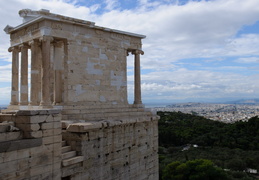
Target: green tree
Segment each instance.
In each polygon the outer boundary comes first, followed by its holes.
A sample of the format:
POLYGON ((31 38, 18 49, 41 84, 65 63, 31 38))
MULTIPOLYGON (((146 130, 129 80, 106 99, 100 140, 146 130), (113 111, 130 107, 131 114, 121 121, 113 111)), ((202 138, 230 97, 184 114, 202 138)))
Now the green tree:
POLYGON ((246 169, 246 165, 244 161, 240 159, 233 159, 229 161, 226 165, 227 168, 233 170, 238 171, 242 171, 246 169))
POLYGON ((187 161, 186 163, 182 163, 178 161, 173 162, 167 165, 164 170, 163 173, 162 179, 165 180, 227 180, 229 179, 226 173, 223 169, 216 167, 210 160, 200 159, 196 159, 198 160, 187 161))

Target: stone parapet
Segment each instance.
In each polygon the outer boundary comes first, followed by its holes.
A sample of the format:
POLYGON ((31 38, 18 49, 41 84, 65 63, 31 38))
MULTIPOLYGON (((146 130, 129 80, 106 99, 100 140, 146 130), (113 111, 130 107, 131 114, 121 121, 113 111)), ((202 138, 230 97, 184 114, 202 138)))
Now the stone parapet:
POLYGON ((91 178, 93 180, 129 180, 133 179, 154 180, 158 179, 158 131, 157 126, 158 120, 158 116, 149 116, 151 117, 131 118, 120 120, 105 120, 97 122, 93 122, 75 123, 68 125, 67 130, 63 132, 63 137, 72 148, 78 152, 78 154, 84 156, 83 167, 82 172, 71 175, 71 179, 87 179, 91 178))
MULTIPOLYGON (((158 117, 156 116, 149 118, 137 117, 139 118, 127 118, 123 119, 123 118, 116 120, 113 119, 97 121, 89 122, 88 121, 86 122, 80 121, 82 122, 77 122, 69 121, 65 127, 68 132, 73 132, 82 133, 87 132, 90 130, 98 129, 103 128, 116 126, 121 125, 137 123, 147 122, 157 120, 158 117)), ((66 121, 63 121, 64 124, 66 124, 66 121)))
POLYGON ((157 113, 155 112, 150 111, 150 110, 143 107, 135 107, 131 105, 132 106, 112 107, 102 108, 97 106, 93 106, 96 108, 86 108, 78 109, 70 108, 72 109, 67 108, 62 110, 62 120, 77 120, 82 121, 80 120, 91 121, 99 121, 103 119, 107 119, 105 120, 112 119, 110 120, 119 119, 126 119, 136 117, 146 117, 155 115, 157 113))

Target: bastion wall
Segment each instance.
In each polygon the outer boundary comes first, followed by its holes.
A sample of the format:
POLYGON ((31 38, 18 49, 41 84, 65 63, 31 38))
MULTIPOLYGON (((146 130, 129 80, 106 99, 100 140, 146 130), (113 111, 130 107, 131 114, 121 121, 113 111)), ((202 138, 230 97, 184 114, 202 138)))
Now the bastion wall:
POLYGON ((111 118, 106 120, 94 121, 62 121, 60 111, 56 110, 20 110, 14 114, 0 114, 0 179, 12 180, 33 179, 65 179, 78 180, 82 179, 87 180, 115 180, 113 179, 130 180, 153 180, 158 179, 158 157, 157 153, 158 143, 158 134, 157 123, 158 117, 142 111, 142 116, 139 115, 126 118, 111 118), (69 153, 75 154, 70 157, 69 153), (67 152, 66 148, 69 148, 67 152))

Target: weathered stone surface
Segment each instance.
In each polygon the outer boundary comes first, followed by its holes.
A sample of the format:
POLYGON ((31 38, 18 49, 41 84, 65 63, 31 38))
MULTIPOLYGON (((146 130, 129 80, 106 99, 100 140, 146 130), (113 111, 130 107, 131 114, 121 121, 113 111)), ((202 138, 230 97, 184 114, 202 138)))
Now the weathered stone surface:
POLYGON ((62 141, 62 136, 60 135, 54 135, 56 136, 52 136, 44 137, 42 138, 43 142, 43 144, 50 144, 60 142, 62 141))
POLYGON ((18 115, 20 116, 16 116, 15 119, 15 123, 18 124, 26 124, 41 123, 46 122, 46 120, 48 117, 48 115, 38 115, 40 116, 36 115, 32 116, 18 115))
POLYGON ((41 128, 42 130, 49 129, 61 128, 61 122, 59 121, 60 122, 55 122, 49 123, 51 122, 46 123, 42 123, 41 126, 41 128))
POLYGON ((83 161, 84 157, 82 156, 77 156, 75 157, 63 160, 62 163, 63 166, 67 166, 75 164, 83 161))
POLYGON ((78 163, 68 166, 62 168, 62 177, 65 177, 77 174, 84 171, 84 168, 78 163))
POLYGON ((0 153, 5 152, 7 152, 17 150, 29 148, 39 146, 42 144, 42 139, 38 138, 40 139, 24 139, 13 141, 4 142, 0 142, 0 153))
POLYGON ((61 128, 56 128, 58 129, 53 129, 43 130, 42 132, 42 136, 45 137, 49 136, 60 135, 61 133, 61 128))
MULTIPOLYGON (((158 143, 157 145, 158 138, 155 132, 157 131, 157 119, 156 115, 151 121, 151 117, 141 118, 141 120, 130 120, 130 119, 119 121, 114 120, 114 122, 111 126, 107 126, 99 128, 90 125, 85 133, 75 131, 82 129, 83 123, 78 124, 74 123, 74 128, 73 136, 68 130, 63 136, 71 146, 77 150, 80 155, 84 156, 84 169, 87 169, 81 173, 81 177, 92 177, 93 180, 98 180, 103 178, 108 180, 119 179, 143 179, 147 180, 151 178, 155 180, 158 179, 158 143), (76 129, 75 125, 79 125, 78 129, 76 129), (98 169, 102 169, 101 173, 98 169), (80 134, 77 137, 75 134, 80 134)), ((96 123, 100 125, 101 121, 96 123)), ((85 123, 86 127, 89 124, 85 123)), ((109 120, 108 122, 113 121, 109 120)))
POLYGON ((74 121, 64 120, 66 121, 61 121, 62 123, 62 127, 63 129, 67 129, 67 128, 69 125, 74 123, 74 121))
POLYGON ((0 142, 9 141, 11 141, 21 139, 23 138, 23 133, 20 131, 16 131, 18 132, 8 132, 0 133, 0 142))
POLYGON ((25 131, 36 131, 40 130, 40 125, 38 123, 30 124, 24 124, 16 123, 16 128, 17 126, 20 130, 25 131))
POLYGON ((24 138, 42 138, 43 136, 43 135, 42 131, 25 131, 24 134, 24 138))
POLYGON ((6 122, 7 123, 0 123, 0 133, 7 132, 10 126, 10 124, 6 122))
POLYGON ((96 122, 87 122, 83 123, 77 123, 71 124, 67 127, 67 131, 74 132, 86 132, 90 129, 95 129, 102 128, 102 123, 96 122))

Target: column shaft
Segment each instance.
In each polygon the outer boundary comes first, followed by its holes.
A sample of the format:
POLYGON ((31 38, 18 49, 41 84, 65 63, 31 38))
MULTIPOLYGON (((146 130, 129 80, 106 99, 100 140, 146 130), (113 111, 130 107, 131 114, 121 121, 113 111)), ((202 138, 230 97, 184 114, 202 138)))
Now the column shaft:
POLYGON ((30 42, 31 48, 31 86, 30 101, 30 105, 39 105, 39 94, 41 82, 39 76, 40 78, 40 59, 39 55, 40 53, 39 48, 39 44, 38 40, 32 40, 34 41, 30 42))
POLYGON ((41 85, 41 100, 40 105, 43 106, 51 106, 50 95, 50 74, 50 45, 52 38, 52 37, 47 36, 43 36, 42 43, 42 68, 41 85))
POLYGON ((12 50, 12 85, 11 96, 11 100, 10 105, 18 105, 19 101, 19 51, 18 47, 13 47, 12 50))
POLYGON ((133 53, 135 55, 134 70, 134 104, 142 104, 141 95, 141 78, 140 74, 141 76, 140 67, 140 54, 143 54, 143 51, 138 50, 134 50, 133 53))
POLYGON ((54 44, 54 100, 53 104, 55 105, 59 105, 62 101, 62 95, 63 91, 62 84, 63 84, 62 80, 62 76, 64 68, 64 43, 63 41, 59 41, 54 44))
POLYGON ((20 84, 20 105, 28 105, 28 46, 24 44, 22 45, 21 46, 21 74, 20 79, 21 77, 20 84))

